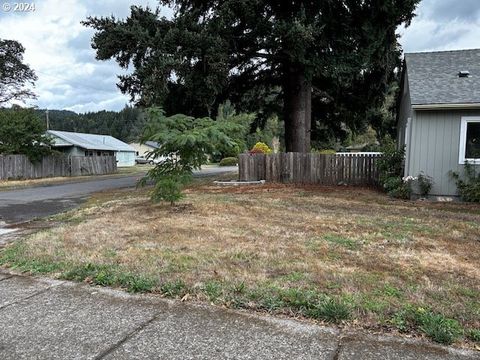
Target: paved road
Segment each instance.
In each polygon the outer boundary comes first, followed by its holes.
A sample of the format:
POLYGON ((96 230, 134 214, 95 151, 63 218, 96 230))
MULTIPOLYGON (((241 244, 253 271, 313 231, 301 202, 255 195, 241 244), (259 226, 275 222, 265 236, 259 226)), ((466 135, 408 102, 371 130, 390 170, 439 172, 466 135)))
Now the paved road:
MULTIPOLYGON (((0 191, 0 220, 9 223, 15 223, 27 221, 37 217, 42 217, 54 214, 73 208, 83 202, 90 194, 101 191, 113 189, 135 187, 138 179, 143 175, 141 173, 133 176, 121 176, 114 178, 96 178, 94 177, 90 180, 83 180, 79 182, 54 185, 32 187, 9 191, 0 191)), ((195 173, 195 176, 208 176, 227 172, 236 171, 237 167, 207 167, 195 173)))
POLYGON ((141 296, 80 284, 14 275, 0 270, 0 356, 1 360, 42 359, 249 359, 350 360, 418 360, 471 360, 479 358, 479 353, 446 348, 423 342, 391 337, 383 337, 345 331, 292 320, 287 320, 226 310, 219 308, 165 300, 155 296, 141 296))

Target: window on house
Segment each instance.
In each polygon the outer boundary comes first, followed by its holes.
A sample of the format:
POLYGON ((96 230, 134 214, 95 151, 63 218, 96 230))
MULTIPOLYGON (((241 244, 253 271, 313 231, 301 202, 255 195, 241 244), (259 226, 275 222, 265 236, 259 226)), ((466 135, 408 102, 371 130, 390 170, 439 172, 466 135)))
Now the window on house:
POLYGON ((460 149, 459 164, 465 164, 465 162, 480 164, 480 117, 463 117, 461 125, 460 149))
POLYGON ((466 144, 466 150, 465 157, 468 158, 480 159, 480 122, 475 123, 467 123, 466 144))

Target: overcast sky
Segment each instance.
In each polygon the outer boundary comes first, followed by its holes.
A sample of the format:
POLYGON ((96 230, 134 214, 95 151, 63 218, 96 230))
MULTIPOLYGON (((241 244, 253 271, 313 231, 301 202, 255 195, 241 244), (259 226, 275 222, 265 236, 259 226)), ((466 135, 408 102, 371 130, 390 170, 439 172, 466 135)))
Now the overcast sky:
MULTIPOLYGON (((28 12, 19 12, 5 11, 3 7, 5 3, 14 4, 14 0, 0 0, 0 38, 19 40, 26 48, 25 61, 34 69, 38 76, 35 90, 39 98, 31 103, 41 108, 58 109, 67 109, 79 112, 103 110, 120 110, 128 101, 128 97, 121 94, 116 85, 117 75, 123 72, 113 61, 102 62, 95 60, 95 53, 89 46, 93 31, 81 25, 80 21, 90 15, 105 16, 113 14, 118 17, 126 17, 129 13, 129 6, 135 4, 157 6, 157 0, 33 0, 36 10, 28 12)), ((480 0, 423 0, 417 10, 417 15, 409 28, 398 31, 401 36, 401 43, 405 52, 476 48, 480 48, 480 0)), ((172 13, 166 9, 164 15, 172 13)))

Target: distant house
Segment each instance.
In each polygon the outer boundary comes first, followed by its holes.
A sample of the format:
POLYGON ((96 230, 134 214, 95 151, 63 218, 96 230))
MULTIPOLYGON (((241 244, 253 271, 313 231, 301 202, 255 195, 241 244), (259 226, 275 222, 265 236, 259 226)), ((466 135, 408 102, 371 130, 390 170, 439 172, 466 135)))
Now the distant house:
POLYGON ((404 67, 402 78, 398 117, 398 143, 406 148, 405 175, 417 176, 420 172, 430 176, 435 180, 430 194, 437 197, 453 197, 458 196, 456 184, 451 175, 451 171, 462 173, 466 161, 480 167, 480 49, 470 50, 448 51, 405 54, 404 67))
POLYGON ((148 153, 159 148, 159 144, 156 142, 152 141, 148 141, 144 143, 133 142, 135 143, 133 143, 128 144, 133 148, 134 148, 136 152, 136 156, 140 156, 147 157, 148 153))
POLYGON ((109 135, 101 135, 80 133, 50 130, 49 130, 46 132, 52 137, 53 143, 53 147, 57 150, 61 151, 70 156, 115 156, 117 161, 117 166, 131 166, 135 165, 135 149, 123 142, 109 135))

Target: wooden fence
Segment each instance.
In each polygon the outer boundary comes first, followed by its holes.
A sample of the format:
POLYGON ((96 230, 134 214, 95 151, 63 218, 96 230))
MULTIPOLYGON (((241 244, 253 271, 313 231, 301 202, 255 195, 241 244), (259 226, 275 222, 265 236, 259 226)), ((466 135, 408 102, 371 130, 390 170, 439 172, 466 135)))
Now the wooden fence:
POLYGON ((307 153, 280 153, 267 155, 261 154, 241 154, 239 158, 239 177, 241 181, 248 181, 265 180, 269 182, 313 184, 332 185, 344 184, 349 185, 360 185, 377 186, 379 177, 378 164, 381 154, 371 153, 334 154, 330 155, 307 153))
POLYGON ((60 155, 54 155, 45 157, 39 162, 33 163, 24 155, 0 155, 0 180, 15 179, 31 179, 53 177, 60 177, 90 175, 100 175, 114 173, 117 169, 116 156, 69 157, 60 155))

